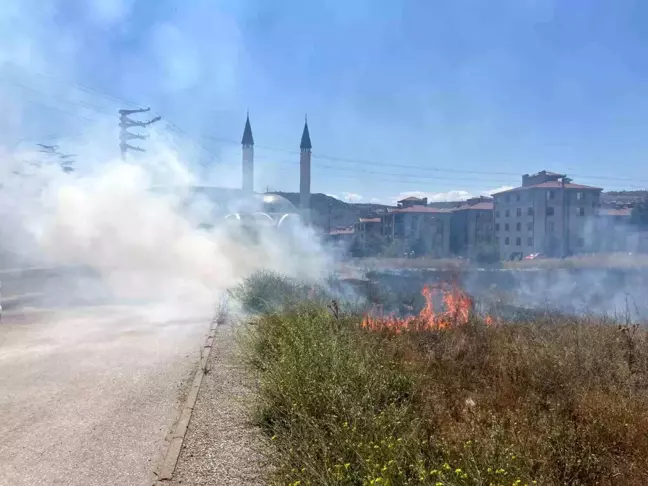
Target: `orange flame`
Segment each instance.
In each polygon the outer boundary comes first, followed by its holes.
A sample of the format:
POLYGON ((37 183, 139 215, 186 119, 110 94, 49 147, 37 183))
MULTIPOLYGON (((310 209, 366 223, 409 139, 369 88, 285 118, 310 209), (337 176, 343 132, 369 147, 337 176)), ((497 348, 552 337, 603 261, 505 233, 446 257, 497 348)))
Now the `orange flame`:
MULTIPOLYGON (((457 286, 435 286, 425 285, 422 290, 422 294, 425 298, 426 304, 418 315, 399 318, 393 315, 386 316, 382 315, 377 316, 365 315, 361 324, 363 328, 374 331, 388 330, 397 333, 413 330, 417 331, 445 329, 451 327, 468 323, 473 305, 473 300, 457 286), (444 311, 436 312, 434 308, 434 296, 440 294, 444 307, 444 311)), ((492 319, 486 318, 486 324, 492 324, 492 319)))

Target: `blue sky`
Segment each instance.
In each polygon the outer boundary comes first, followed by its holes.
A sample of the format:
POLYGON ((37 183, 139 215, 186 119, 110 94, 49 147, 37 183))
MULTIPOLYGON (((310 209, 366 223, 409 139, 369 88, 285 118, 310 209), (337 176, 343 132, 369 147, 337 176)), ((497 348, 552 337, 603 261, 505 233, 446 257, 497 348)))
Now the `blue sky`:
POLYGON ((577 181, 611 189, 648 187, 648 3, 638 0, 569 0, 338 1, 192 0, 5 0, 0 17, 0 106, 5 114, 0 123, 0 143, 8 147, 48 138, 70 151, 77 151, 75 135, 92 122, 113 126, 115 110, 125 104, 119 99, 150 107, 183 131, 174 131, 187 161, 211 166, 212 179, 221 173, 227 185, 236 185, 240 162, 239 142, 248 107, 256 143, 257 189, 291 190, 298 189, 297 149, 306 111, 313 144, 313 191, 364 201, 389 201, 401 195, 420 192, 436 199, 477 194, 519 183, 519 174, 546 169, 572 174, 577 181))

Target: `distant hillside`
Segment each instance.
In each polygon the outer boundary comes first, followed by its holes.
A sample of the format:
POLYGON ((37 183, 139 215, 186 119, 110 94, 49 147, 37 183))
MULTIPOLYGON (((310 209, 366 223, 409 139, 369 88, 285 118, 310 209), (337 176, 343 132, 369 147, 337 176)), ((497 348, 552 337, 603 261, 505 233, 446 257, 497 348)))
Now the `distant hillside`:
POLYGON ((439 202, 432 202, 428 203, 428 207, 431 207, 439 209, 448 209, 460 206, 463 204, 463 201, 443 201, 439 202))
MULTIPOLYGON (((378 212, 395 208, 389 205, 366 203, 348 203, 322 193, 311 194, 311 202, 313 223, 323 231, 328 231, 329 225, 329 205, 330 203, 331 219, 330 224, 331 228, 349 226, 357 222, 359 218, 374 216, 378 212)), ((637 190, 635 191, 612 191, 602 193, 602 204, 611 206, 627 204, 631 205, 648 198, 648 190, 637 190)), ((447 209, 460 206, 462 201, 429 202, 428 206, 440 209, 447 209)), ((299 194, 291 192, 273 192, 287 199, 297 207, 299 207, 299 194)))
POLYGON ((648 190, 634 190, 632 191, 615 191, 603 192, 601 196, 601 203, 609 205, 615 205, 632 204, 646 200, 648 197, 648 190))
POLYGON ((619 191, 611 191, 603 192, 603 195, 608 196, 617 196, 640 197, 644 197, 648 196, 648 189, 644 190, 639 190, 625 191, 627 190, 619 191))
MULTIPOLYGON (((322 193, 311 194, 312 222, 324 231, 328 231, 329 223, 329 204, 330 206, 330 222, 331 228, 349 226, 357 222, 359 218, 372 216, 377 211, 389 209, 390 206, 378 204, 364 203, 347 203, 322 193)), ((299 207, 299 194, 290 192, 272 192, 287 199, 297 207, 299 207)))

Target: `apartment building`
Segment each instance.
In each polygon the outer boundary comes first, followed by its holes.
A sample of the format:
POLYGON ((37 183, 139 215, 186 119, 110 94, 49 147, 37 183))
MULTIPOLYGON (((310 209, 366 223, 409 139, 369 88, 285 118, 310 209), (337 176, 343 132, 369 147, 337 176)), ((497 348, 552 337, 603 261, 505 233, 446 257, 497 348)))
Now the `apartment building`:
POLYGON ((554 257, 568 256, 578 253, 593 251, 596 247, 593 236, 600 202, 601 188, 577 184, 565 175, 546 171, 542 171, 535 174, 522 176, 522 186, 493 195, 494 209, 494 232, 501 259, 506 260, 519 258, 534 253, 541 253, 554 257))
POLYGON ((632 212, 632 208, 628 207, 601 207, 599 211, 598 224, 597 229, 600 236, 597 240, 597 245, 596 250, 602 252, 608 252, 631 251, 634 249, 630 241, 636 232, 630 224, 632 212))
POLYGON ((494 243, 493 209, 494 205, 492 198, 484 197, 475 197, 467 200, 457 207, 452 209, 450 245, 452 254, 472 259, 491 249, 494 243))
POLYGON ((411 196, 398 201, 397 202, 397 208, 400 209, 419 206, 428 206, 428 201, 427 197, 422 198, 411 196))
POLYGON ((382 235, 388 242, 401 244, 404 252, 412 252, 416 255, 429 255, 442 258, 450 256, 450 224, 452 212, 426 206, 412 204, 411 200, 398 201, 398 208, 380 215, 382 235))
POLYGON ((328 238, 331 242, 338 244, 343 244, 347 246, 351 244, 355 236, 354 226, 347 227, 342 227, 332 228, 329 233, 328 238))
POLYGON ((376 217, 372 218, 359 218, 359 221, 354 224, 355 240, 360 250, 364 252, 371 251, 372 242, 381 237, 382 233, 381 228, 381 221, 380 217, 376 217))

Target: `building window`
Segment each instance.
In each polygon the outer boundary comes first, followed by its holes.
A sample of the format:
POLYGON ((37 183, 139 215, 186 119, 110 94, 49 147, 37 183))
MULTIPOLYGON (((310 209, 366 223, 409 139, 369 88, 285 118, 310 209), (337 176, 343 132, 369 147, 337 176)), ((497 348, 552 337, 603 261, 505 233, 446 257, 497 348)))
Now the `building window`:
POLYGON ((576 240, 577 247, 581 248, 584 247, 584 238, 580 237, 576 240))
POLYGON ((517 208, 516 211, 516 216, 520 217, 522 214, 522 210, 521 208, 517 208))
POLYGON ((552 200, 554 199, 555 195, 555 194, 553 190, 549 190, 546 194, 547 194, 547 199, 552 200))
POLYGON ((505 243, 503 243, 507 246, 509 245, 510 241, 509 237, 506 237, 505 239, 505 243))
POLYGON ((517 232, 521 231, 521 223, 518 222, 516 225, 516 231, 519 231, 517 232))
POLYGON ((505 210, 505 217, 509 217, 510 215, 510 210, 506 209, 508 210, 505 210))
POLYGON ((520 193, 516 194, 516 201, 519 202, 520 202, 520 194, 518 194, 520 193))
POLYGON ((528 246, 533 246, 534 242, 533 244, 533 239, 534 238, 530 237, 528 239, 528 246))
POLYGON ((498 218, 500 217, 500 211, 498 210, 496 211, 495 212, 495 217, 498 218))
POLYGON ((576 195, 576 199, 579 200, 583 200, 584 198, 584 193, 582 192, 577 192, 576 195))
POLYGON ((553 232, 554 230, 554 222, 548 222, 547 225, 547 231, 549 232, 553 232))
POLYGON ((500 242, 499 238, 500 237, 495 237, 495 243, 498 247, 500 242))
POLYGON ((516 246, 521 246, 521 238, 517 237, 519 238, 516 238, 516 246))
POLYGON ((505 200, 507 203, 510 202, 510 195, 506 195, 505 198, 505 200))
POLYGON ((498 232, 499 232, 500 227, 499 223, 496 223, 495 226, 495 231, 498 232))
POLYGON ((577 215, 580 216, 584 216, 585 214, 585 208, 583 207, 578 207, 577 210, 577 215))
POLYGON ((529 216, 533 216, 534 212, 532 207, 529 207, 527 210, 527 215, 529 216))
POLYGON ((546 215, 549 216, 553 216, 554 214, 554 207, 549 206, 549 207, 546 208, 546 215))
POLYGON ((528 224, 527 222, 527 227, 528 231, 533 231, 533 224, 534 223, 530 222, 528 224))
POLYGON ((509 231, 509 223, 505 223, 504 228, 505 231, 509 231))

